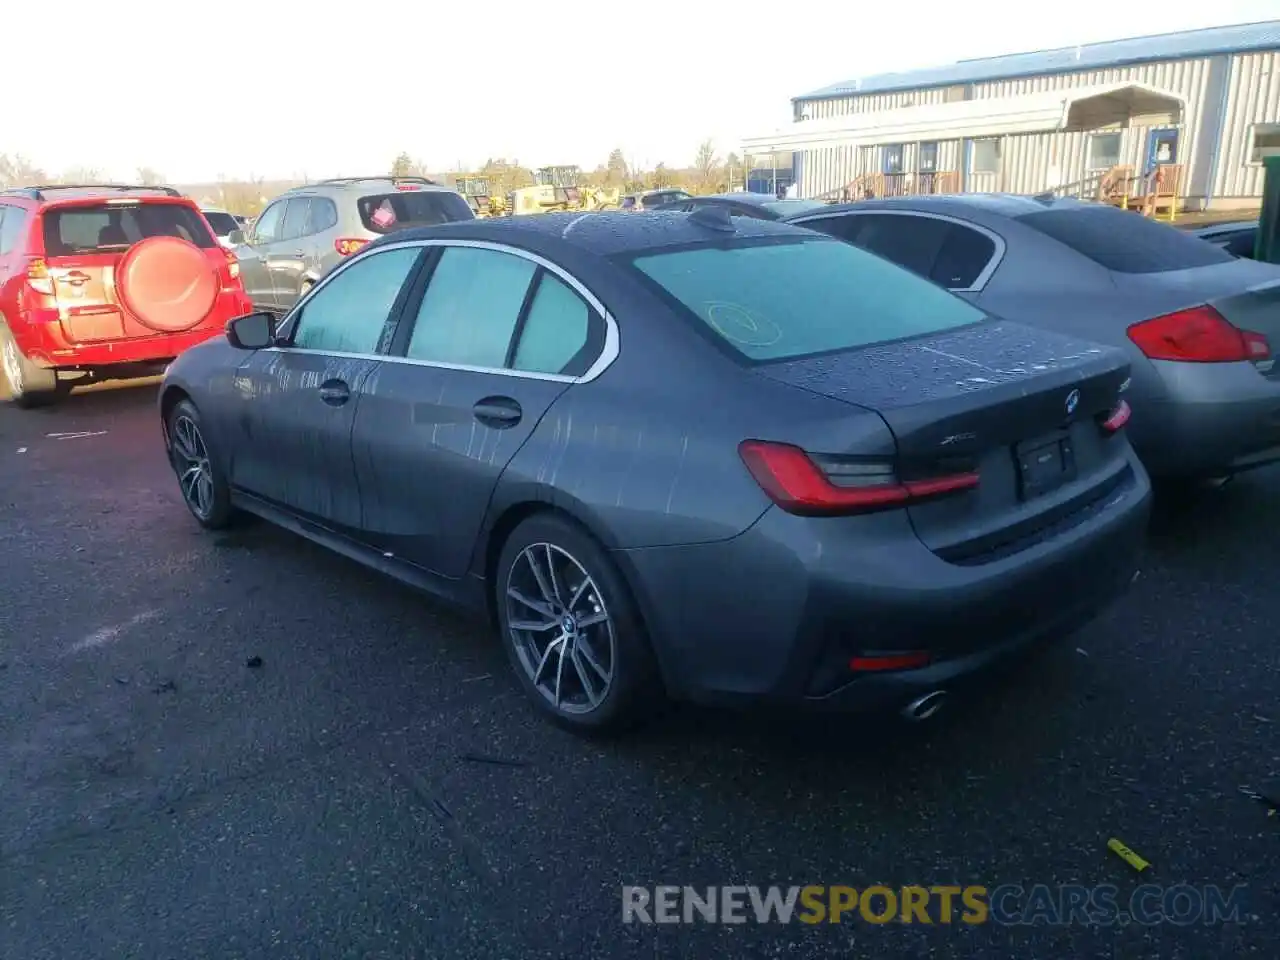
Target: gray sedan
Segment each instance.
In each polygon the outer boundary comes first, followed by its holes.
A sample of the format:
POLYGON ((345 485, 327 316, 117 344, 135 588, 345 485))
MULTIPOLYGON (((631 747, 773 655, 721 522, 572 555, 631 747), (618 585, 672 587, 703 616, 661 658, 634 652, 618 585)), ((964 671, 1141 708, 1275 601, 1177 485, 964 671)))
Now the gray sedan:
MULTIPOLYGON (((1272 346, 1280 341, 1280 267, 1237 258, 1176 228, 1107 206, 1068 200, 972 194, 866 201, 792 218, 791 222, 815 228, 885 257, 945 286, 991 314, 1126 349, 1132 364, 1132 441, 1152 475, 1181 478, 1221 477, 1280 460, 1280 370, 1276 370, 1272 346)), ((1037 364, 1044 358, 1031 353, 1020 359, 1037 364)))
POLYGON ((1131 582, 1147 517, 1150 485, 1125 436, 1127 363, 1118 351, 987 317, 978 309, 884 260, 805 229, 702 211, 490 219, 405 231, 378 240, 328 274, 276 325, 263 313, 234 320, 226 337, 185 352, 169 369, 159 397, 166 447, 188 508, 203 527, 224 527, 241 511, 259 515, 407 583, 492 614, 524 692, 553 719, 580 731, 615 726, 642 714, 660 693, 695 700, 768 700, 842 708, 897 708, 916 720, 934 714, 952 689, 1008 653, 1071 631, 1101 610, 1131 582))

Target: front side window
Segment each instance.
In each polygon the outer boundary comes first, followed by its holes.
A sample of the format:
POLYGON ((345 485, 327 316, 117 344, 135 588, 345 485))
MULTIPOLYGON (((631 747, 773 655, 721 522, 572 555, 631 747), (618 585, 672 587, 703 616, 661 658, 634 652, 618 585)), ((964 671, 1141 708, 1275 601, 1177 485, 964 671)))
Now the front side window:
POLYGON ((285 212, 280 239, 287 240, 300 238, 306 234, 306 228, 310 213, 310 199, 304 197, 289 200, 285 212))
POLYGON ((459 246, 444 249, 432 275, 420 305, 406 354, 411 359, 493 369, 503 368, 536 265, 527 259, 499 251, 459 246))
POLYGON ((986 317, 981 311, 947 291, 890 262, 851 245, 827 238, 807 238, 780 242, 742 242, 727 246, 705 246, 633 257, 632 264, 672 305, 743 362, 760 363, 853 349, 977 323, 986 317))
POLYGON ((353 262, 335 275, 319 289, 302 306, 291 344, 296 348, 337 353, 374 354, 384 343, 391 311, 421 252, 412 247, 375 252, 353 262))
POLYGON ((254 243, 268 243, 279 239, 281 228, 281 222, 286 202, 281 201, 268 206, 258 218, 253 227, 254 243))

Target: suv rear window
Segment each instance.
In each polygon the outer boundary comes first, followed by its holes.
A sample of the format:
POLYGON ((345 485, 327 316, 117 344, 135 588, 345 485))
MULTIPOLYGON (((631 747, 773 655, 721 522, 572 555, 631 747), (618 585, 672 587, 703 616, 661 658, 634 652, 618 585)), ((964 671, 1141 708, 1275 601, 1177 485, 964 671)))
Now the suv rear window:
POLYGON ((240 228, 239 224, 233 216, 227 213, 210 211, 205 211, 204 216, 217 235, 222 236, 240 228))
POLYGON ((1037 212, 1018 217, 1020 222, 1054 239, 1105 268, 1119 273, 1140 274, 1182 270, 1230 262, 1230 256, 1211 244, 1186 234, 1174 227, 1153 221, 1134 212, 1099 205, 1095 207, 1084 207, 1037 212))
POLYGON ((953 294, 884 259, 838 240, 806 239, 691 248, 634 257, 633 265, 699 321, 700 325, 742 359, 754 363, 783 360, 862 347, 973 324, 986 319, 984 313, 953 294))
POLYGON ((442 190, 430 191, 407 191, 362 197, 357 204, 362 224, 371 232, 385 234, 408 227, 432 225, 475 218, 470 206, 460 194, 442 190))
POLYGON ((48 209, 43 213, 43 231, 46 256, 53 257, 89 253, 121 252, 141 240, 157 236, 179 237, 203 249, 215 247, 216 242, 204 220, 192 207, 176 203, 140 203, 132 205, 112 204, 83 205, 48 209))

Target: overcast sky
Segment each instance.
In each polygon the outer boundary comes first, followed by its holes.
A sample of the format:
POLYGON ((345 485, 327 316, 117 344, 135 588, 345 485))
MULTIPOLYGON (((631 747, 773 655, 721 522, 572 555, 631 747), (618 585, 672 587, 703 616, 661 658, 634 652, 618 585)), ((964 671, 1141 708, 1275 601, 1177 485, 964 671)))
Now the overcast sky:
POLYGON ((648 0, 643 3, 581 2, 467 4, 393 0, 356 4, 237 0, 183 5, 155 0, 65 0, 54 5, 57 25, 30 44, 13 35, 5 45, 1 152, 20 153, 52 173, 83 165, 113 177, 130 177, 144 164, 179 182, 245 177, 325 176, 384 171, 402 150, 440 170, 505 156, 531 166, 571 163, 592 168, 619 146, 635 164, 690 164, 700 141, 711 136, 722 151, 736 149, 741 136, 764 133, 789 120, 789 98, 827 84, 862 76, 967 59, 1167 31, 1280 18, 1280 0, 1177 0, 1167 3, 1078 0, 1052 6, 1017 0, 925 0, 879 3, 863 0, 793 0, 785 3, 648 0))

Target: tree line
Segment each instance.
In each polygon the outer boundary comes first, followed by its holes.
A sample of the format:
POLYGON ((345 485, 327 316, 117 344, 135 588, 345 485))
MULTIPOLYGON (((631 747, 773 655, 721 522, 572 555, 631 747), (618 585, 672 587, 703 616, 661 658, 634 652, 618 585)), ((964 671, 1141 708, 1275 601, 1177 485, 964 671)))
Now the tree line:
MULTIPOLYGON (((581 171, 581 185, 618 189, 622 194, 676 186, 698 195, 742 188, 746 174, 743 163, 733 152, 721 158, 710 139, 699 145, 693 166, 677 167, 660 162, 648 169, 628 158, 620 147, 612 150, 602 164, 581 171)), ((220 177, 216 183, 192 185, 170 184, 160 171, 147 167, 137 168, 135 182, 147 186, 172 185, 200 199, 206 198, 233 213, 254 216, 277 192, 310 182, 305 178, 267 183, 260 176, 241 179, 220 177)), ((492 158, 475 170, 433 170, 404 151, 394 158, 387 173, 397 177, 420 176, 448 184, 463 176, 487 178, 491 195, 501 195, 535 183, 535 170, 513 159, 492 158)), ((53 175, 19 154, 0 154, 0 187, 18 187, 45 184, 91 184, 105 182, 102 173, 94 167, 76 167, 53 175)))

